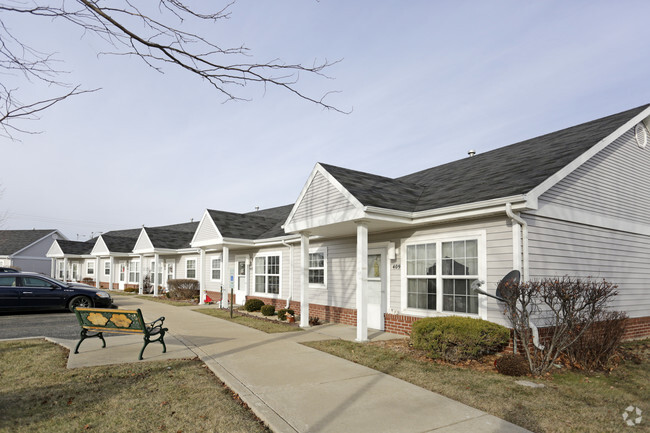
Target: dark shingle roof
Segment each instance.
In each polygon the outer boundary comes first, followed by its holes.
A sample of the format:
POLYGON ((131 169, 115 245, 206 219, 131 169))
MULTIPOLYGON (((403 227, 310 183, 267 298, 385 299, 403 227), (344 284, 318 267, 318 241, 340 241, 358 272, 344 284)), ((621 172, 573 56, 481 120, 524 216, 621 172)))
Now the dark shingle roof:
POLYGON ((500 148, 481 154, 393 179, 322 164, 321 165, 364 205, 399 210, 415 212, 524 194, 529 192, 649 106, 640 107, 500 148))
POLYGON ((190 222, 192 223, 187 223, 157 227, 145 227, 146 232, 155 249, 156 248, 177 249, 188 248, 199 223, 197 222, 190 222))
POLYGON ((243 214, 207 209, 210 215, 223 237, 231 238, 248 239, 252 240, 257 239, 278 237, 286 234, 281 228, 294 205, 287 205, 243 214))
POLYGON ((90 254, 95 244, 96 240, 94 237, 93 239, 84 242, 78 241, 61 240, 57 240, 57 242, 64 254, 81 255, 90 254))
POLYGON ((134 248, 140 233, 142 229, 130 229, 128 230, 112 231, 104 233, 101 236, 105 243, 109 251, 114 252, 130 253, 134 248))
POLYGON ((53 229, 47 229, 43 230, 0 230, 0 255, 12 255, 35 242, 56 231, 53 229))

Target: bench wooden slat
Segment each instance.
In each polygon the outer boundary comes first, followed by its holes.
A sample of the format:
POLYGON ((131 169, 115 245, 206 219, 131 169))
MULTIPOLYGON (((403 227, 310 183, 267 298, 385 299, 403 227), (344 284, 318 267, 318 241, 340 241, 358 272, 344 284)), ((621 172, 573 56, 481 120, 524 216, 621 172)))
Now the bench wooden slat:
POLYGON ((134 334, 139 333, 144 335, 144 345, 140 352, 139 358, 141 361, 143 352, 149 343, 154 342, 160 342, 163 346, 163 353, 166 353, 166 346, 164 340, 165 332, 169 329, 161 327, 165 318, 162 317, 150 323, 145 322, 140 309, 134 310, 101 309, 97 308, 82 308, 80 307, 75 309, 75 314, 81 328, 81 337, 75 349, 75 354, 78 353, 78 348, 85 339, 96 337, 102 339, 104 349, 106 347, 106 343, 103 337, 104 332, 123 334, 134 334), (96 332, 97 333, 89 336, 88 331, 96 332), (151 336, 158 336, 152 340, 151 336))

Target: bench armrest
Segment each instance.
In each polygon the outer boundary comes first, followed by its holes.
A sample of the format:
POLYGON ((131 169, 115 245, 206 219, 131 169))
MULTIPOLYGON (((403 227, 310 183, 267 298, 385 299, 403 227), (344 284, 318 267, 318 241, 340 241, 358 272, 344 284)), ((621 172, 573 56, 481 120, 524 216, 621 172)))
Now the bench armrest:
POLYGON ((159 328, 163 326, 163 323, 165 319, 165 317, 163 316, 149 323, 146 323, 147 328, 150 329, 150 330, 158 327, 159 328))

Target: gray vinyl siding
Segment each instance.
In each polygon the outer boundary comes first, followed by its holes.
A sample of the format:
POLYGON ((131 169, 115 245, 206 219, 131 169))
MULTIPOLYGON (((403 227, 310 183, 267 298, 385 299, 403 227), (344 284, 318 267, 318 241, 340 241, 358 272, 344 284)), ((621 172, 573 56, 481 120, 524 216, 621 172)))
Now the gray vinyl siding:
POLYGON ((294 221, 306 220, 318 215, 349 210, 353 210, 355 208, 344 195, 340 192, 320 173, 316 173, 301 202, 293 217, 294 221))
POLYGON ((196 233, 195 242, 214 240, 220 238, 220 236, 217 231, 209 220, 210 216, 206 214, 206 217, 199 226, 196 233))
MULTIPOLYGON (((495 292, 497 283, 512 269, 512 227, 505 217, 498 217, 470 223, 457 223, 375 234, 369 234, 369 244, 389 242, 394 242, 397 250, 401 249, 404 240, 413 236, 428 235, 439 237, 446 234, 467 231, 486 230, 487 276, 487 287, 490 292, 495 292)), ((346 237, 309 243, 310 249, 327 248, 327 287, 310 287, 308 292, 310 303, 356 309, 356 237, 346 237)), ((389 273, 388 278, 388 313, 399 314, 403 309, 401 297, 402 289, 401 255, 406 253, 402 250, 394 261, 388 260, 389 273)), ((300 244, 296 244, 294 251, 294 300, 299 300, 300 292, 300 244)), ((495 303, 488 303, 488 319, 499 322, 502 315, 495 303)))
POLYGON ((540 197, 540 202, 549 202, 563 206, 613 218, 648 224, 650 220, 650 147, 644 149, 638 148, 632 129, 621 136, 540 197))
POLYGON ((641 235, 539 217, 526 216, 529 228, 530 275, 532 279, 568 275, 574 277, 604 279, 618 285, 618 294, 612 307, 627 312, 630 317, 648 316, 650 309, 650 237, 641 235))

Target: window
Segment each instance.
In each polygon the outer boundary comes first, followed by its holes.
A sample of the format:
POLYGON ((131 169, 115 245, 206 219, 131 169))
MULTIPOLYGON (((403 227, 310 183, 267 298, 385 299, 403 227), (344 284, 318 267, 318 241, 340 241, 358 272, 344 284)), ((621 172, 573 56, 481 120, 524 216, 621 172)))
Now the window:
POLYGON ((23 286, 28 287, 51 287, 52 283, 48 281, 33 277, 23 277, 23 286))
POLYGON ((140 275, 140 262, 138 261, 131 261, 129 264, 129 283, 139 283, 140 275))
POLYGON ((478 278, 478 244, 476 240, 464 240, 452 242, 443 242, 442 247, 443 311, 478 314, 478 295, 470 289, 471 283, 478 278))
POLYGON ((309 283, 311 284, 326 285, 326 251, 318 251, 309 254, 309 283))
POLYGON ((211 280, 221 280, 221 258, 212 258, 211 261, 211 280))
POLYGON ((88 263, 87 261, 87 267, 86 271, 87 275, 94 275, 95 264, 93 261, 89 261, 88 263))
POLYGON ((72 263, 72 279, 75 281, 79 280, 78 279, 78 272, 79 264, 77 263, 72 263))
POLYGON ((110 261, 105 261, 104 264, 104 275, 110 275, 111 271, 110 261))
POLYGON ((428 243, 430 244, 407 245, 407 306, 410 308, 433 310, 437 310, 437 291, 436 268, 436 243, 428 243))
POLYGON ((61 281, 62 280, 65 278, 64 275, 64 262, 62 261, 58 261, 57 265, 58 267, 58 277, 61 281))
POLYGON ((196 277, 196 259, 187 259, 186 262, 186 278, 191 279, 195 279, 196 277))
POLYGON ((255 279, 255 292, 262 293, 279 294, 280 282, 280 255, 270 255, 268 256, 256 257, 254 265, 255 279))
POLYGON ((471 288, 471 283, 479 278, 479 244, 477 239, 463 239, 465 240, 423 243, 406 246, 406 307, 415 309, 459 313, 478 314, 478 296, 471 288))
POLYGON ((120 270, 119 275, 119 280, 120 282, 124 282, 125 280, 126 267, 126 263, 124 262, 120 262, 119 269, 120 270))
POLYGON ((16 277, 10 277, 0 276, 0 286, 7 287, 16 287, 16 277))

